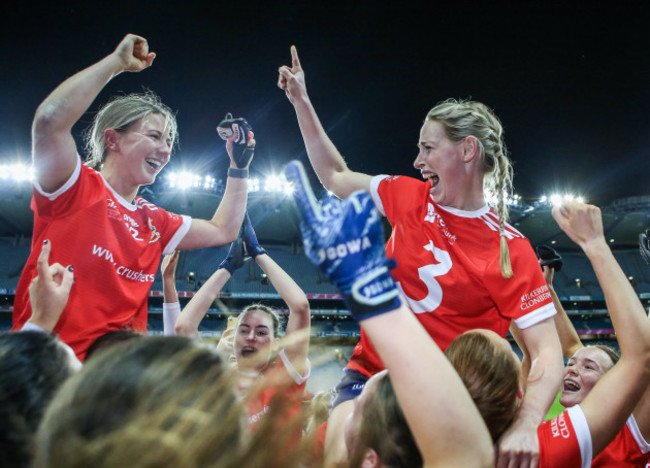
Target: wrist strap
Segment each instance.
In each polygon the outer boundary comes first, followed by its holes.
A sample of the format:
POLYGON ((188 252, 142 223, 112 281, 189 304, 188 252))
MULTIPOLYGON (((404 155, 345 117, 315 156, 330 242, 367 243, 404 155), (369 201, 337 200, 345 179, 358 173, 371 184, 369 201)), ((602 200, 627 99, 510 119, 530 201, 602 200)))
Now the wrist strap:
POLYGON ((246 179, 249 177, 249 170, 247 169, 232 168, 228 168, 228 174, 227 172, 228 177, 230 177, 246 179))

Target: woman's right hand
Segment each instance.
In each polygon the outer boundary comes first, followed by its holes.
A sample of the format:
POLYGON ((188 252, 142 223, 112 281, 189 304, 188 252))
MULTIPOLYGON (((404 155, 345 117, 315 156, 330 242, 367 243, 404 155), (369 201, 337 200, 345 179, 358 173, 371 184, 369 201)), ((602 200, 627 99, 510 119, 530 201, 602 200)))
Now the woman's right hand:
POLYGON ((279 88, 284 90, 289 100, 294 104, 300 99, 308 99, 305 81, 305 76, 298 57, 296 46, 291 46, 292 64, 291 68, 285 65, 279 68, 279 76, 277 84, 279 88))
POLYGON ((149 67, 152 63, 156 55, 154 52, 150 52, 147 40, 140 36, 132 34, 127 34, 118 45, 113 53, 121 62, 123 71, 132 71, 137 72, 149 67))

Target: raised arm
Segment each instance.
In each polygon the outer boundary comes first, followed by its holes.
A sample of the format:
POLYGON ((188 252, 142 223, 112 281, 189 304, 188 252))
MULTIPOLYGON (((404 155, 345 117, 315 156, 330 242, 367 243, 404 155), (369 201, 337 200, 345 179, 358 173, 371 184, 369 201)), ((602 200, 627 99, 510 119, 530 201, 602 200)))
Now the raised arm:
POLYGON ((179 245, 179 249, 193 249, 226 244, 236 240, 246 211, 248 188, 249 167, 253 157, 256 142, 251 128, 244 118, 227 118, 222 121, 217 128, 220 136, 226 140, 226 147, 230 160, 226 188, 223 197, 211 220, 193 219, 190 229, 179 245), (228 129, 228 134, 223 133, 223 129, 228 129))
POLYGON ((621 357, 617 364, 602 376, 580 405, 587 419, 592 437, 594 456, 606 446, 620 430, 633 410, 643 434, 647 439, 650 422, 648 388, 650 381, 650 320, 625 274, 619 266, 604 237, 601 213, 598 207, 577 202, 566 202, 562 208, 553 208, 553 215, 562 230, 582 248, 592 265, 602 288, 621 351, 621 357))
POLYGON ((161 264, 161 270, 163 281, 162 283, 164 300, 163 305, 163 317, 164 335, 174 335, 176 322, 180 313, 180 306, 175 280, 176 267, 178 262, 179 252, 177 249, 172 255, 165 255, 161 264))
POLYGON ((301 66, 295 46, 291 46, 292 67, 284 66, 279 68, 278 87, 284 90, 288 98, 294 107, 309 159, 319 179, 324 186, 340 198, 344 198, 357 190, 369 191, 372 175, 351 171, 323 128, 307 93, 304 72, 301 66))
POLYGON ((207 313, 210 307, 219 294, 221 290, 237 269, 241 267, 244 261, 241 241, 237 240, 231 244, 228 254, 217 269, 196 293, 182 311, 177 319, 175 329, 177 334, 189 336, 198 336, 198 328, 201 321, 207 313))
POLYGON ((102 89, 111 78, 124 71, 140 71, 150 66, 156 55, 150 51, 146 39, 129 33, 119 44, 115 51, 100 61, 83 70, 64 81, 41 103, 36 112, 32 127, 32 147, 33 161, 37 180, 43 190, 50 193, 61 187, 72 174, 78 159, 76 146, 71 133, 72 127, 87 110, 102 89))
POLYGON ((300 163, 292 162, 285 172, 296 188, 295 197, 302 219, 301 227, 306 253, 310 259, 339 289, 353 317, 358 320, 372 341, 390 374, 399 403, 427 467, 440 466, 491 466, 493 462, 493 449, 487 428, 460 378, 445 357, 414 316, 399 300, 396 285, 388 270, 383 245, 383 235, 379 215, 369 195, 359 191, 340 203, 338 210, 332 209, 325 214, 316 203, 300 163), (324 252, 341 245, 357 245, 362 248, 334 258, 324 252))
POLYGON ((242 228, 242 236, 247 253, 254 258, 259 267, 265 272, 272 284, 289 309, 289 315, 287 323, 285 336, 286 344, 284 348, 286 356, 301 374, 306 370, 309 345, 311 318, 309 302, 305 293, 300 287, 267 253, 260 245, 248 216, 246 214, 242 228))

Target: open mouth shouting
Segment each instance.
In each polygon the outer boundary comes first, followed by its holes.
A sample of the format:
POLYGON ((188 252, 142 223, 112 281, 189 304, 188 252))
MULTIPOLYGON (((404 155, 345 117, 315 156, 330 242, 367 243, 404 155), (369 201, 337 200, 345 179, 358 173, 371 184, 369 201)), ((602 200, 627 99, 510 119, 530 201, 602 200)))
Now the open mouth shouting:
POLYGON ((253 347, 249 346, 248 346, 241 348, 241 353, 242 357, 247 358, 252 356, 259 351, 253 347))
POLYGON ((579 384, 574 381, 570 379, 565 379, 563 383, 563 390, 564 392, 575 393, 579 391, 580 391, 581 387, 579 384))

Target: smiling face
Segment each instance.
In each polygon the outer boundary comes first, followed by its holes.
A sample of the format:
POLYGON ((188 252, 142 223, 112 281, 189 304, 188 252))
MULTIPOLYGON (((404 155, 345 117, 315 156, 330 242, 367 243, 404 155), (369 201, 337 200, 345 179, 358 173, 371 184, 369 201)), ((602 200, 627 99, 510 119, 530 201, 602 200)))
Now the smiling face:
POLYGON ((435 120, 427 120, 420 131, 419 152, 414 162, 414 167, 420 171, 423 178, 429 180, 431 184, 430 194, 435 202, 441 205, 463 209, 464 189, 467 185, 467 177, 465 165, 463 161, 464 147, 464 142, 454 143, 447 136, 443 124, 435 120))
POLYGON ((575 405, 581 403, 605 372, 606 372, 614 365, 610 357, 602 350, 592 346, 579 349, 568 361, 564 371, 562 395, 561 394, 560 403, 567 408, 575 405))
MULTIPOLYGON (((126 186, 133 186, 148 185, 153 183, 157 175, 169 161, 173 143, 172 135, 165 116, 158 113, 152 113, 136 121, 124 131, 117 131, 109 128, 106 132, 107 146, 109 150, 107 157, 107 164, 111 163, 111 159, 120 166, 113 170, 119 174, 120 184, 126 186)), ((115 181, 111 181, 114 185, 119 185, 115 181)))
POLYGON ((265 311, 258 309, 250 309, 240 320, 236 330, 234 345, 234 352, 239 368, 244 368, 256 370, 262 370, 268 363, 276 341, 274 337, 274 327, 272 318, 265 311))

